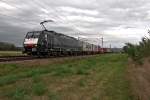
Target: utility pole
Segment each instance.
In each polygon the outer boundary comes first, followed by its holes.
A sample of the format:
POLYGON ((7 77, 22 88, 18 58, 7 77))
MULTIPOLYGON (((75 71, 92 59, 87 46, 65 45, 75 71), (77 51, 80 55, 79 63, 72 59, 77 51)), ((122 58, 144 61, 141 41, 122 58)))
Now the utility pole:
POLYGON ((103 37, 101 38, 102 42, 102 49, 103 47, 103 40, 104 38, 103 37))
POLYGON ((104 40, 103 36, 101 37, 100 35, 101 39, 100 37, 101 45, 101 49, 103 53, 103 45, 104 41, 102 40, 104 40))
POLYGON ((103 35, 101 39, 102 43, 102 52, 104 52, 103 43, 103 35))
POLYGON ((79 40, 80 39, 79 34, 77 31, 77 39, 79 40))

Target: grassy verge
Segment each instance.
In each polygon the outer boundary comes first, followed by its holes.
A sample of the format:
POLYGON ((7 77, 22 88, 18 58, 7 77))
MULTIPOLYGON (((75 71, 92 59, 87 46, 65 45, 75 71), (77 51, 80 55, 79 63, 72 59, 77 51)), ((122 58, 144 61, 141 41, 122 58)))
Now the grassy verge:
POLYGON ((7 100, 11 99, 15 100, 19 100, 20 98, 26 100, 42 100, 40 99, 49 100, 103 100, 132 100, 129 89, 128 84, 128 82, 125 77, 126 69, 127 56, 126 55, 116 54, 107 54, 109 55, 105 55, 95 56, 83 59, 77 60, 79 59, 64 61, 64 63, 42 65, 35 67, 33 64, 33 67, 28 67, 23 65, 13 64, 1 64, 0 67, 0 71, 2 72, 0 75, 0 99, 7 100))
POLYGON ((0 51, 0 56, 16 56, 23 55, 21 51, 0 51))

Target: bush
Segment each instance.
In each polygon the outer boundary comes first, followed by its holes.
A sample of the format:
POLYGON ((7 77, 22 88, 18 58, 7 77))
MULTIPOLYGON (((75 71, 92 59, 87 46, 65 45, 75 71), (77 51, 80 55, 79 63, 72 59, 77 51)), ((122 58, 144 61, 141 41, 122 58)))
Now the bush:
POLYGON ((150 39, 148 37, 144 37, 143 39, 142 37, 142 41, 138 43, 140 44, 136 45, 130 43, 126 43, 126 47, 125 45, 124 48, 123 47, 125 53, 126 53, 134 60, 139 62, 140 64, 142 59, 142 58, 147 57, 149 57, 150 55, 150 39))

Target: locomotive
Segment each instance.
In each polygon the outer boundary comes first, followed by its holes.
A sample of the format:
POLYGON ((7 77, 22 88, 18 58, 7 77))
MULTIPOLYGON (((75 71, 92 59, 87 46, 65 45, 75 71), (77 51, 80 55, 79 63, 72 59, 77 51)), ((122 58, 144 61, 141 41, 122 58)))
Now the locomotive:
POLYGON ((44 23, 49 21, 45 21, 40 23, 44 28, 44 30, 40 31, 32 31, 27 33, 24 40, 23 44, 24 50, 23 48, 23 53, 25 53, 29 55, 34 55, 51 56, 68 55, 78 55, 89 54, 93 54, 100 53, 99 50, 100 50, 100 46, 88 43, 88 42, 81 41, 73 37, 68 36, 61 33, 58 33, 54 31, 49 31, 45 28, 44 23))

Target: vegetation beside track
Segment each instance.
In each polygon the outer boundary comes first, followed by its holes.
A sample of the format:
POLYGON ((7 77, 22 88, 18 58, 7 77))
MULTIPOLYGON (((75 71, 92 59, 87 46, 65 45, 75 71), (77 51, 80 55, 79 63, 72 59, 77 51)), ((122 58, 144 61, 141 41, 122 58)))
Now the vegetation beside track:
POLYGON ((23 55, 21 51, 0 51, 0 57, 3 56, 22 56, 23 55))
POLYGON ((149 75, 150 70, 150 30, 149 32, 148 31, 149 35, 149 36, 147 36, 143 37, 139 43, 137 44, 126 43, 126 47, 125 45, 124 48, 125 53, 127 53, 130 58, 128 62, 129 63, 128 66, 129 66, 128 69, 128 74, 130 82, 131 88, 132 88, 132 92, 135 96, 133 97, 136 97, 135 100, 150 100, 150 80, 149 82, 150 73, 149 75))
POLYGON ((150 34, 150 32, 148 37, 146 37, 146 36, 142 38, 140 42, 138 44, 126 43, 126 47, 125 45, 124 48, 125 53, 127 53, 128 54, 131 59, 132 57, 132 61, 133 60, 139 63, 139 64, 143 64, 143 59, 146 58, 150 57, 150 36, 149 38, 150 34))
POLYGON ((115 100, 132 100, 132 96, 130 95, 130 91, 128 82, 125 77, 126 75, 127 56, 122 54, 107 54, 105 55, 98 55, 81 59, 76 59, 76 58, 68 60, 61 61, 61 63, 57 63, 45 64, 40 64, 39 66, 35 65, 34 64, 29 66, 25 64, 24 65, 12 63, 14 64, 8 63, 10 64, 0 64, 0 99, 5 100, 61 100, 115 100))
POLYGON ((22 49, 20 48, 15 46, 14 44, 6 42, 0 42, 0 51, 17 51, 22 49))

